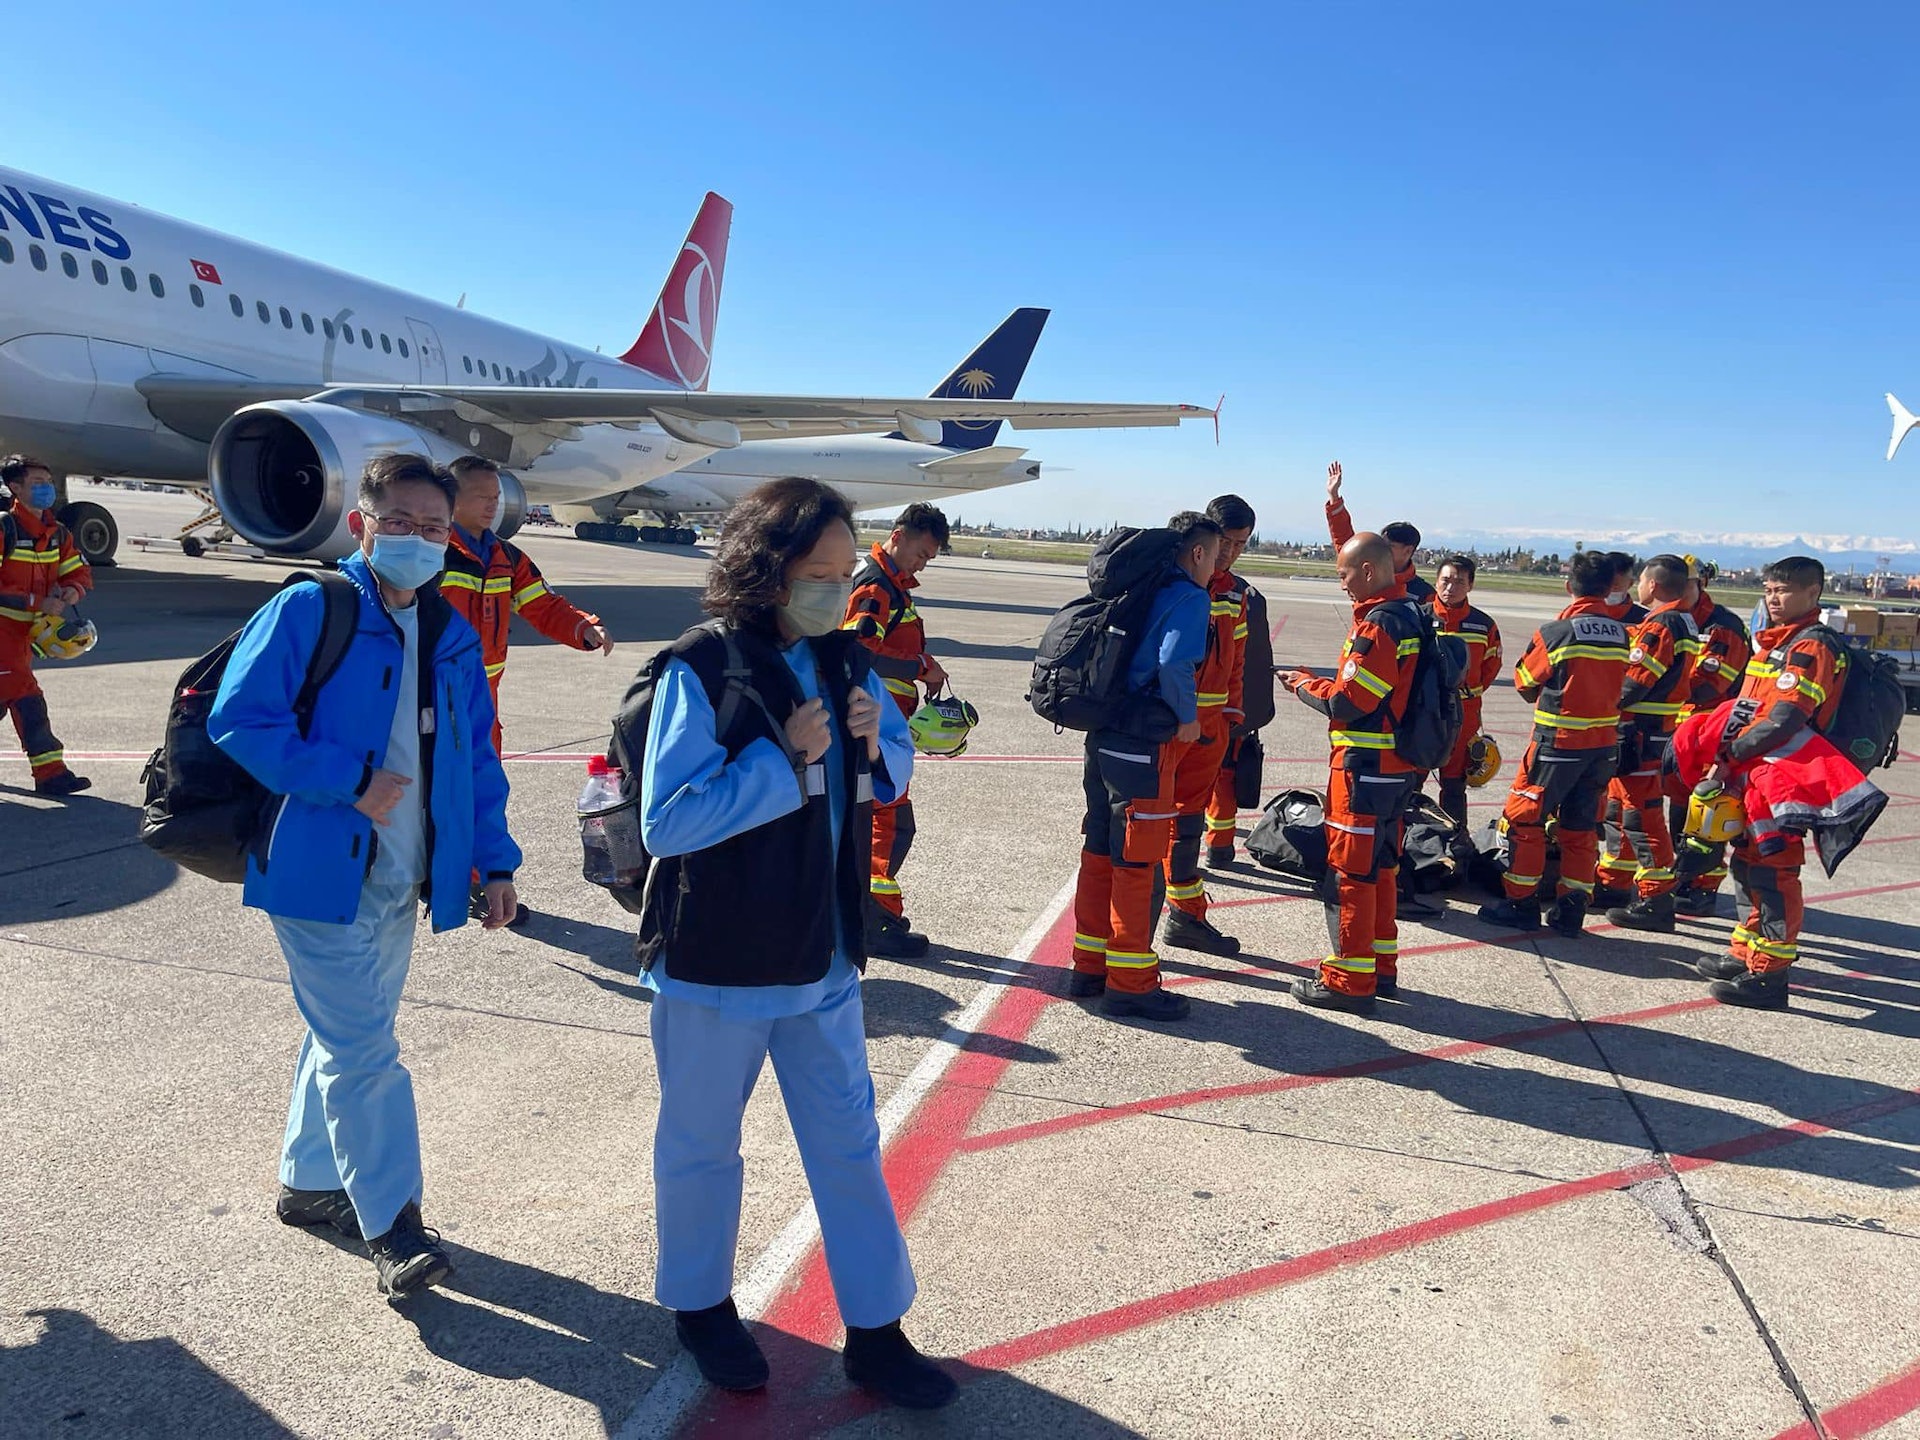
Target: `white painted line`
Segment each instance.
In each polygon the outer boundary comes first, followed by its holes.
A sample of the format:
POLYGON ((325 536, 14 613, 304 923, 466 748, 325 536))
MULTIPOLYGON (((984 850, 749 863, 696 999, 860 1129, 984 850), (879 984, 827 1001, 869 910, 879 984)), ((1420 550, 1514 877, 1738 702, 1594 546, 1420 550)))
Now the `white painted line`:
MULTIPOLYGON (((1011 976, 1002 976, 985 982, 880 1108, 877 1117, 883 1151, 974 1036, 1006 989, 1011 976)), ((734 1291, 735 1305, 744 1319, 762 1315, 819 1235, 817 1215, 810 1198, 755 1261, 734 1291)), ((668 1440, 704 1392, 704 1384, 690 1356, 683 1351, 660 1375, 614 1434, 611 1440, 668 1440)), ((1017 940, 1007 958, 1015 967, 1023 967, 1074 899, 1075 881, 1069 880, 1017 940)))

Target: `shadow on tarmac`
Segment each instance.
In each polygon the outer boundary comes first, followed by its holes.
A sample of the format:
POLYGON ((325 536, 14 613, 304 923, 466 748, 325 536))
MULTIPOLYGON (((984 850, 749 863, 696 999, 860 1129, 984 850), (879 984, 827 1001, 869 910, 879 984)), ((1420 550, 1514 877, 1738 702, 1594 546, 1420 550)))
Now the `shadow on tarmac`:
POLYGON ((62 1308, 29 1311, 44 1326, 37 1339, 18 1347, 0 1347, 0 1426, 12 1440, 34 1437, 244 1437, 253 1440, 296 1435, 169 1336, 129 1341, 115 1336, 82 1312, 62 1308))
MULTIPOLYGON (((137 838, 140 807, 84 792, 36 812, 33 846, 0 852, 0 925, 52 921, 106 912, 141 901, 171 886, 180 874, 178 867, 147 849, 137 838)), ((32 794, 30 788, 0 786, 0 794, 32 794)))
MULTIPOLYGON (((951 1019, 962 1008, 958 1000, 930 986, 876 970, 871 964, 861 987, 868 1039, 888 1037, 937 1039, 945 1035, 951 1019)), ((1026 1064, 1057 1063, 1060 1058, 1056 1052, 990 1034, 973 1033, 960 1045, 962 1050, 1026 1064)))

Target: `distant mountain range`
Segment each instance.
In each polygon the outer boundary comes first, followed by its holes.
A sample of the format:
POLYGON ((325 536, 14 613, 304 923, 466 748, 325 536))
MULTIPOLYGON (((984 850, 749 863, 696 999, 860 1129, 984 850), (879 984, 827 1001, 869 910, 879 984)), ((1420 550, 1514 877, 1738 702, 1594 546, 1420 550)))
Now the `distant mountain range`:
POLYGON ((1732 532, 1582 531, 1513 529, 1447 530, 1422 537, 1426 547, 1451 547, 1491 553, 1517 548, 1538 554, 1569 554, 1579 541, 1587 548, 1621 549, 1642 557, 1660 553, 1691 554, 1710 559, 1729 569, 1747 569, 1788 554, 1808 554, 1821 559, 1833 570, 1873 571, 1886 556, 1897 573, 1920 571, 1920 541, 1862 535, 1732 532))

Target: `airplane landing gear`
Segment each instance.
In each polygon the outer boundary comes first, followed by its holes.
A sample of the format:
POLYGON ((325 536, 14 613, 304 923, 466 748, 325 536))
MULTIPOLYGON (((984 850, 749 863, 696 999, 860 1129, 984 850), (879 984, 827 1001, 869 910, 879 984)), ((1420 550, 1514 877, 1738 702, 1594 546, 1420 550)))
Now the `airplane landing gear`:
POLYGON ((697 543, 697 532, 690 527, 670 526, 645 526, 639 532, 639 539, 645 543, 690 547, 697 543))
POLYGON ((577 539, 606 543, 632 544, 643 538, 643 532, 629 525, 606 522, 580 522, 574 526, 577 539))
POLYGON ((56 511, 56 518, 72 532, 76 544, 89 565, 98 568, 110 568, 116 564, 114 557, 119 541, 118 526, 107 508, 93 502, 79 501, 64 505, 56 511))

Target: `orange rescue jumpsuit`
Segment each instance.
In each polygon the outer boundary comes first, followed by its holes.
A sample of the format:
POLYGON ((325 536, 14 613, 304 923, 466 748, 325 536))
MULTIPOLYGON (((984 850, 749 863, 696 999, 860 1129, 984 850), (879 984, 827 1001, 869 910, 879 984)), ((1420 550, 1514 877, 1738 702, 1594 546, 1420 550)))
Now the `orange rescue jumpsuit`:
MULTIPOLYGON (((1813 615, 1762 630, 1754 638, 1754 652, 1737 699, 1754 710, 1722 745, 1721 754, 1740 761, 1776 751, 1809 726, 1825 729, 1838 707, 1847 677, 1848 662, 1846 644, 1813 615)), ((1792 836, 1778 853, 1763 857, 1745 835, 1734 846, 1731 869, 1735 887, 1736 913, 1745 915, 1731 932, 1730 953, 1757 975, 1785 969, 1797 958, 1797 940, 1803 920, 1803 895, 1800 873, 1805 860, 1804 837, 1792 836)))
MULTIPOLYGON (((853 577, 854 586, 843 628, 850 630, 873 655, 872 666, 903 713, 910 717, 919 706, 919 681, 928 668, 925 628, 909 592, 918 587, 918 578, 898 573, 881 544, 876 543, 853 577)), ((910 791, 902 791, 892 803, 873 803, 870 860, 870 894, 874 903, 895 917, 904 916, 904 898, 898 877, 917 831, 910 791)))
POLYGON ((441 593, 480 636, 486 673, 495 706, 494 743, 499 752, 503 733, 499 718, 499 690, 507 659, 511 615, 517 613, 547 639, 585 651, 598 647, 584 638, 584 630, 600 621, 549 590, 536 566, 518 547, 486 531, 475 542, 455 526, 447 551, 447 564, 440 582, 441 593))
POLYGON ((1173 785, 1177 818, 1166 860, 1167 900, 1173 907, 1204 919, 1208 903, 1199 867, 1202 831, 1225 829, 1230 839, 1237 822, 1232 773, 1227 767, 1233 726, 1243 717, 1243 694, 1247 628, 1245 585, 1229 572, 1215 572, 1208 587, 1210 611, 1206 656, 1196 676, 1198 711, 1203 730, 1199 740, 1182 754, 1173 785), (1221 784, 1226 786, 1228 800, 1224 824, 1216 822, 1211 810, 1221 784))
POLYGON ((92 574, 68 529, 46 512, 34 511, 24 499, 15 499, 7 516, 12 531, 4 560, 0 560, 0 710, 10 714, 36 783, 67 773, 63 747, 51 728, 45 698, 32 669, 31 626, 49 596, 62 587, 87 592, 92 588, 92 574))
MULTIPOLYGON (((1692 658, 1682 685, 1681 719, 1712 710, 1731 696, 1742 680, 1753 651, 1746 623, 1729 609, 1714 602, 1702 583, 1699 599, 1691 612, 1700 636, 1700 649, 1692 658)), ((1665 776, 1670 830, 1677 838, 1685 821, 1689 790, 1675 775, 1665 776)), ((1697 875, 1682 891, 1709 893, 1716 892, 1728 873, 1723 849, 1709 867, 1697 875)))
POLYGON ((1620 759, 1607 796, 1620 810, 1617 849, 1602 857, 1599 867, 1599 882, 1614 889, 1632 889, 1644 900, 1673 890, 1675 849, 1666 811, 1663 765, 1682 709, 1686 675, 1700 652, 1700 637, 1691 613, 1678 599, 1658 605, 1630 632, 1631 647, 1621 695, 1620 759))
POLYGON ((1481 731, 1483 696, 1499 676, 1503 662, 1501 639, 1497 625, 1489 615, 1466 602, 1457 607, 1445 607, 1436 594, 1429 603, 1440 622, 1441 635, 1458 640, 1466 649, 1466 669, 1461 689, 1463 718, 1460 733, 1453 750, 1438 771, 1440 805, 1463 833, 1468 822, 1466 775, 1471 744, 1481 731))
POLYGON ((1604 795, 1617 763, 1620 694, 1630 651, 1627 628, 1602 597, 1580 597, 1536 632, 1514 671, 1515 690, 1535 705, 1533 734, 1514 779, 1503 812, 1509 838, 1509 861, 1502 885, 1509 900, 1536 900, 1544 874, 1547 818, 1555 816, 1562 863, 1558 895, 1592 896, 1598 851, 1597 832, 1604 795))
POLYGON ((1353 622, 1334 677, 1309 679, 1295 693, 1328 718, 1332 749, 1326 811, 1328 861, 1337 881, 1338 905, 1334 951, 1321 960, 1319 980, 1328 989, 1355 996, 1374 995, 1379 976, 1397 977, 1397 886, 1404 812, 1419 785, 1420 773, 1395 753, 1393 732, 1406 713, 1425 622, 1398 580, 1390 590, 1354 605, 1353 622))

